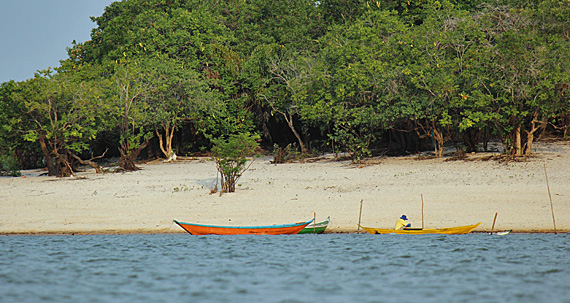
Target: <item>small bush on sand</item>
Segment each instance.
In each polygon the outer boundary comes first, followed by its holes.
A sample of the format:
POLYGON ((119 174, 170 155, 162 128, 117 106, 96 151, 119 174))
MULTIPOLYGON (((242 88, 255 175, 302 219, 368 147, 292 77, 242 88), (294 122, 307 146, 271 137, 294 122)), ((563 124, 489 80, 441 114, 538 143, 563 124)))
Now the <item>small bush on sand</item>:
POLYGON ((300 159, 301 155, 301 154, 295 147, 290 144, 289 144, 284 148, 280 147, 278 144, 274 144, 274 160, 271 162, 275 164, 283 163, 287 163, 296 160, 300 159))
POLYGON ((235 188, 238 180, 242 175, 250 166, 253 161, 246 165, 249 160, 247 157, 254 154, 255 149, 259 147, 257 140, 261 137, 258 135, 252 135, 249 133, 242 133, 235 135, 230 135, 227 139, 223 137, 215 139, 212 139, 213 146, 212 151, 214 160, 217 166, 217 170, 220 177, 221 193, 228 193, 235 192, 235 188))
POLYGON ((20 169, 20 164, 15 157, 9 156, 0 156, 0 176, 21 176, 20 169))

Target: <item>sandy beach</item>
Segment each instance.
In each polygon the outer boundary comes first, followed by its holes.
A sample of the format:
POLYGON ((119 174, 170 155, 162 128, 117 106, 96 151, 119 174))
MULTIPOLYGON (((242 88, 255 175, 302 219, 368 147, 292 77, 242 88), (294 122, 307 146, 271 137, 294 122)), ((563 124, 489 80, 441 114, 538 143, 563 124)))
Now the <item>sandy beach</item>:
POLYGON ((140 165, 141 170, 136 172, 96 174, 93 169, 87 168, 73 177, 65 178, 38 176, 42 171, 23 171, 25 177, 12 178, 0 177, 0 234, 77 234, 184 233, 182 229, 173 223, 173 219, 185 222, 236 226, 282 224, 309 220, 316 214, 317 222, 330 216, 331 222, 326 232, 356 232, 362 200, 361 225, 371 227, 392 228, 399 215, 406 214, 414 227, 422 227, 422 198, 424 228, 439 228, 482 223, 474 232, 491 231, 495 213, 499 213, 493 230, 498 231, 511 229, 515 232, 552 232, 554 228, 551 207, 544 170, 546 165, 557 231, 570 232, 570 142, 536 143, 534 156, 523 161, 505 163, 488 159, 493 153, 470 154, 467 160, 434 159, 420 159, 416 156, 371 159, 358 165, 345 161, 335 161, 332 156, 314 158, 302 163, 272 164, 270 155, 256 159, 240 180, 236 192, 227 194, 210 193, 216 182, 216 164, 207 158, 198 158, 168 163, 159 160, 140 165))

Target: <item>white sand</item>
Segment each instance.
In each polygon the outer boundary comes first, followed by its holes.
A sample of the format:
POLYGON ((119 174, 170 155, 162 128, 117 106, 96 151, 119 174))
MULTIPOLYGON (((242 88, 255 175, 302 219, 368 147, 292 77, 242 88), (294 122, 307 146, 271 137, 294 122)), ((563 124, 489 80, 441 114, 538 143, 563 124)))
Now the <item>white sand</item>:
POLYGON ((328 232, 356 232, 361 199, 363 203, 361 222, 363 226, 391 228, 399 215, 406 214, 413 226, 420 227, 422 223, 422 194, 424 202, 424 220, 426 229, 483 223, 474 231, 487 231, 491 229, 494 215, 498 213, 494 231, 511 229, 515 232, 553 231, 553 221, 544 170, 546 164, 557 229, 561 232, 570 232, 570 142, 552 143, 537 143, 535 157, 523 162, 500 163, 496 161, 475 160, 492 154, 481 153, 470 156, 470 161, 447 161, 443 159, 418 160, 414 157, 383 158, 366 165, 354 165, 347 161, 334 161, 329 157, 312 163, 270 164, 271 157, 257 159, 239 181, 240 185, 234 194, 209 194, 216 180, 216 165, 206 158, 172 163, 155 162, 141 165, 142 170, 136 172, 96 174, 91 168, 71 178, 59 178, 33 175, 35 171, 26 171, 27 178, 0 178, 0 234, 35 233, 158 233, 183 232, 172 220, 206 224, 233 225, 265 225, 289 223, 310 220, 316 212, 318 221, 331 217, 328 232))

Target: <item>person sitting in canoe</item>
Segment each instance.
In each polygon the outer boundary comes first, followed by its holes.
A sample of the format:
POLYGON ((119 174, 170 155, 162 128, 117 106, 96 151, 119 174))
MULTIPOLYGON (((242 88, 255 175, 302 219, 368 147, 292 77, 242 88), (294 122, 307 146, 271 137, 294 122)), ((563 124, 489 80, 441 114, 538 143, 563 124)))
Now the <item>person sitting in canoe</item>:
POLYGON ((397 221, 394 229, 397 230, 403 229, 411 227, 411 224, 406 221, 408 220, 406 215, 402 215, 397 221))

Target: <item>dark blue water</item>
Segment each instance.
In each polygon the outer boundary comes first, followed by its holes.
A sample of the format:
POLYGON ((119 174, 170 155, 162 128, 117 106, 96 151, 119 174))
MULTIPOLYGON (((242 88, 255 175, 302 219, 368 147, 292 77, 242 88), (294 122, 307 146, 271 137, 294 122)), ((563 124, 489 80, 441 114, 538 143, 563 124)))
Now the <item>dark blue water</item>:
POLYGON ((0 236, 0 302, 305 302, 464 302, 570 302, 570 236, 566 234, 512 234, 505 236, 491 236, 484 234, 453 236, 437 235, 419 236, 348 234, 273 236, 196 236, 178 234, 174 235, 117 235, 67 236, 0 236))

